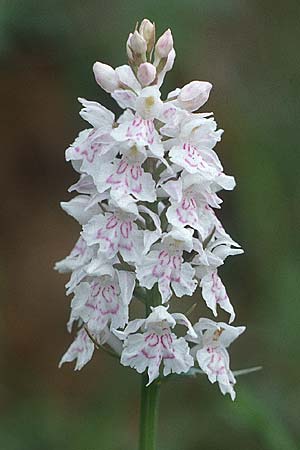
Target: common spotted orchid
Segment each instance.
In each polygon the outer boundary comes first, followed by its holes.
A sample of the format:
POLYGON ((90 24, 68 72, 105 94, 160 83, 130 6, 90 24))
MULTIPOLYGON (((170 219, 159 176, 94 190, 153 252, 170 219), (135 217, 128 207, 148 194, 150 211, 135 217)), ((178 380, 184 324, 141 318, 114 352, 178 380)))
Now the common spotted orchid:
POLYGON ((192 352, 200 367, 207 375, 211 383, 218 382, 220 389, 223 394, 229 393, 233 401, 236 395, 233 387, 236 382, 235 378, 229 367, 229 355, 227 349, 232 342, 241 334, 245 331, 245 326, 234 327, 222 322, 216 323, 209 319, 205 319, 201 318, 194 326, 194 330, 198 335, 197 339, 187 335, 187 339, 197 344, 192 348, 192 352))
POLYGON ((197 306, 208 307, 216 317, 221 309, 228 313, 230 324, 235 318, 235 312, 218 271, 228 256, 243 253, 240 247, 226 232, 215 211, 220 209, 222 201, 218 194, 222 189, 231 190, 236 186, 234 178, 225 174, 214 146, 221 140, 223 130, 219 129, 212 113, 200 110, 208 100, 212 87, 208 81, 193 81, 163 97, 159 89, 167 73, 173 66, 175 55, 171 31, 167 30, 156 42, 154 25, 146 19, 129 36, 126 44, 128 63, 115 69, 104 63, 96 62, 93 67, 96 83, 110 95, 123 110, 119 117, 98 103, 80 98, 82 118, 89 123, 89 128, 82 131, 66 151, 66 160, 71 162, 80 178, 68 190, 77 194, 74 198, 61 204, 62 208, 82 226, 80 235, 70 255, 55 265, 58 271, 71 273, 66 292, 73 295, 68 330, 77 329, 75 339, 59 364, 76 360, 75 369, 81 369, 92 357, 98 347, 111 352, 120 359, 120 363, 148 376, 144 385, 156 386, 157 380, 172 374, 189 374, 194 366, 206 374, 211 382, 218 382, 221 392, 235 398, 235 378, 229 367, 228 346, 246 329, 202 318, 193 326, 188 318, 189 313, 172 313, 173 299, 177 297, 176 310, 181 304, 182 310, 187 311, 186 298, 193 296, 197 306), (145 304, 146 314, 145 318, 134 318, 134 304, 139 301, 145 304), (180 329, 182 324, 188 329, 185 337, 180 329))

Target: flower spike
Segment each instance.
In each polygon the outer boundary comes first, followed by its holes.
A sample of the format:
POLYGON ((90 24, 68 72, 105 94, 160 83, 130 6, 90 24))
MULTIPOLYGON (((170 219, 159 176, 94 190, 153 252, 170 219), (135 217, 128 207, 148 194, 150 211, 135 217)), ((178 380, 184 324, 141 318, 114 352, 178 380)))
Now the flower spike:
POLYGON ((65 156, 80 177, 69 189, 76 197, 61 203, 62 208, 81 225, 80 235, 70 255, 56 264, 55 268, 62 273, 69 272, 71 276, 66 286, 68 294, 72 294, 70 318, 67 327, 70 332, 77 328, 75 339, 59 363, 75 361, 75 370, 79 370, 92 358, 95 348, 103 348, 120 358, 120 363, 148 376, 148 385, 158 378, 174 374, 189 374, 196 370, 206 374, 210 382, 218 382, 221 392, 235 398, 235 377, 229 366, 228 347, 246 328, 201 318, 194 326, 182 312, 172 312, 173 298, 181 299, 175 305, 182 305, 182 311, 191 311, 183 298, 194 296, 193 309, 196 314, 198 304, 206 305, 216 317, 221 309, 228 315, 229 324, 235 320, 235 311, 218 271, 228 256, 243 253, 240 247, 226 232, 216 213, 222 203, 219 193, 222 189, 231 190, 235 187, 234 177, 226 175, 215 148, 222 138, 223 130, 219 129, 213 114, 204 110, 213 85, 206 81, 192 81, 163 97, 160 88, 168 71, 174 66, 175 54, 172 32, 168 29, 156 39, 155 24, 145 18, 129 35, 126 45, 128 63, 114 68, 102 62, 94 62, 93 71, 97 84, 114 99, 123 111, 119 117, 97 102, 79 98, 82 107, 80 115, 88 124, 66 151, 65 156), (146 318, 134 318, 131 306, 139 298, 146 306, 146 318), (186 335, 178 334, 183 327, 187 330, 186 335))

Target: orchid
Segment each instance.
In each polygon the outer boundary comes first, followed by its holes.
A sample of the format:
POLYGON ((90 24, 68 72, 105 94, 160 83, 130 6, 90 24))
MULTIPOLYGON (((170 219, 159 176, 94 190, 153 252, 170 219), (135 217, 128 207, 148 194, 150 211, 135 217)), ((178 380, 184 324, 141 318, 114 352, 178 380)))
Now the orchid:
POLYGON ((119 336, 125 340, 124 347, 121 357, 121 363, 126 366, 134 367, 140 373, 144 372, 147 367, 148 369, 149 384, 159 376, 159 369, 162 363, 164 367, 163 374, 165 376, 171 373, 179 373, 186 372, 193 366, 193 361, 187 341, 182 337, 178 338, 171 330, 175 326, 177 321, 182 323, 188 327, 189 333, 192 337, 197 336, 188 319, 183 314, 171 314, 167 312, 167 308, 158 305, 156 308, 151 307, 152 311, 146 319, 137 319, 129 323, 123 332, 119 332, 119 336), (141 327, 144 329, 142 334, 135 332, 141 327))
POLYGON ((172 294, 171 287, 172 287, 177 297, 181 297, 184 295, 192 295, 196 287, 196 283, 193 279, 195 271, 189 263, 183 261, 183 250, 191 251, 193 246, 192 237, 192 232, 186 229, 178 230, 174 229, 170 232, 161 237, 161 243, 153 245, 153 250, 148 253, 137 265, 136 270, 136 274, 141 286, 151 289, 157 281, 159 291, 161 295, 162 303, 166 303, 171 298, 172 294))
POLYGON ((73 343, 72 343, 67 351, 63 356, 59 364, 59 367, 66 362, 71 362, 76 360, 75 370, 80 370, 86 363, 90 361, 93 355, 94 351, 94 345, 84 329, 82 327, 79 331, 73 343))
MULTIPOLYGON (((65 156, 79 175, 79 179, 68 189, 77 195, 70 200, 61 203, 61 207, 81 225, 81 233, 71 254, 54 266, 60 273, 70 272, 71 276, 66 286, 68 294, 73 294, 68 330, 77 329, 75 339, 61 360, 60 364, 76 360, 75 369, 79 370, 90 361, 96 349, 104 349, 119 358, 121 365, 130 367, 143 374, 144 398, 156 395, 159 381, 174 374, 182 376, 189 374, 193 367, 198 365, 212 383, 217 381, 222 393, 235 398, 234 385, 236 381, 229 367, 228 346, 246 329, 202 318, 193 326, 185 313, 172 313, 172 299, 177 298, 185 311, 185 297, 195 296, 197 306, 207 306, 216 318, 221 308, 228 313, 230 324, 235 318, 235 312, 218 271, 228 256, 240 254, 242 250, 224 229, 215 211, 220 209, 222 201, 218 194, 222 189, 231 190, 235 187, 234 177, 225 174, 215 148, 223 134, 212 114, 198 110, 208 101, 212 86, 208 81, 193 81, 162 98, 160 88, 167 73, 174 65, 175 53, 171 31, 167 30, 156 42, 154 24, 145 18, 127 40, 128 63, 115 69, 101 62, 96 62, 93 67, 96 82, 112 97, 123 110, 119 118, 99 103, 79 98, 82 108, 79 115, 89 124, 89 128, 82 130, 67 150, 65 156), (145 318, 134 318, 134 310, 130 306, 141 301, 147 310, 145 318), (178 334, 182 324, 188 330, 186 336, 178 334)), ((144 445, 151 433, 145 420, 142 425, 141 450, 153 450, 154 446, 144 445)), ((149 408, 151 403, 147 402, 141 408, 149 408)))
POLYGON ((210 383, 218 382, 220 389, 223 394, 229 393, 233 401, 236 395, 233 387, 236 382, 235 378, 229 367, 229 356, 227 348, 237 337, 245 331, 245 326, 234 327, 222 322, 216 323, 209 319, 205 319, 201 318, 194 326, 194 329, 198 335, 197 340, 187 335, 187 339, 196 343, 192 350, 192 352, 200 367, 208 376, 210 383))

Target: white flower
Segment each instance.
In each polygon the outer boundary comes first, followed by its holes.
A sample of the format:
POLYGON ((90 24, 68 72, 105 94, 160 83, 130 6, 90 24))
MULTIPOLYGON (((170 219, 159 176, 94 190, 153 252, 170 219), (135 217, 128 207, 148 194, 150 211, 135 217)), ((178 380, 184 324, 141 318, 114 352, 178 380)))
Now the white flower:
POLYGON ((133 273, 122 271, 115 271, 112 276, 108 274, 93 278, 89 281, 80 283, 76 288, 74 292, 75 294, 71 304, 71 315, 68 326, 71 329, 73 322, 80 319, 86 324, 90 332, 97 335, 108 326, 111 328, 123 328, 128 322, 128 306, 131 300, 135 283, 135 278, 133 273))
POLYGON ((151 313, 147 319, 138 319, 131 322, 120 335, 125 339, 124 348, 121 357, 121 364, 135 368, 140 374, 147 369, 149 380, 148 385, 159 376, 159 370, 162 363, 163 367, 163 375, 166 376, 171 373, 178 373, 187 372, 193 364, 193 359, 190 353, 188 344, 183 337, 179 338, 170 330, 175 327, 177 321, 187 326, 189 330, 189 335, 195 337, 195 333, 190 323, 183 314, 171 314, 167 312, 167 308, 161 306, 152 309, 151 313), (143 329, 143 333, 135 333, 141 326, 143 329))
POLYGON ((90 361, 93 355, 94 349, 94 344, 83 328, 78 332, 78 334, 74 341, 63 356, 59 364, 59 368, 66 362, 71 362, 76 360, 75 369, 73 370, 79 370, 90 361))
POLYGON ((191 295, 196 288, 197 282, 193 279, 195 272, 191 265, 187 262, 183 262, 183 250, 191 251, 193 246, 192 233, 188 229, 178 230, 175 229, 163 236, 162 243, 157 245, 157 249, 150 251, 137 265, 136 274, 141 286, 151 289, 157 281, 163 304, 167 302, 172 296, 171 286, 176 296, 181 297, 184 295, 191 295))
POLYGON ((124 144, 120 149, 122 156, 120 159, 116 158, 110 163, 103 164, 100 159, 93 167, 90 173, 93 177, 97 190, 101 193, 109 189, 116 192, 119 197, 126 195, 132 195, 135 199, 139 200, 152 202, 156 200, 155 184, 150 173, 146 173, 142 165, 148 156, 143 146, 133 145, 129 142, 124 144))
POLYGON ((119 251, 124 261, 136 261, 143 254, 143 232, 138 227, 135 221, 137 214, 117 208, 111 207, 111 210, 101 215, 94 216, 83 228, 82 236, 86 241, 88 245, 98 244, 98 253, 109 259, 113 258, 119 251))
POLYGON ((243 250, 239 248, 238 244, 233 241, 229 236, 218 236, 218 233, 215 231, 209 242, 206 243, 205 248, 202 254, 195 256, 192 261, 195 271, 196 278, 200 281, 199 285, 202 290, 202 296, 205 301, 207 306, 212 310, 214 316, 217 316, 217 306, 218 306, 230 314, 230 324, 235 318, 235 314, 234 309, 229 299, 226 289, 218 275, 217 268, 223 264, 227 256, 239 254, 243 253, 243 250))
POLYGON ((161 112, 163 108, 163 103, 160 98, 160 92, 158 88, 153 86, 149 86, 144 88, 141 92, 136 101, 136 105, 135 109, 140 118, 151 120, 155 119, 160 117, 161 112))
POLYGON ((122 350, 122 344, 120 340, 113 334, 110 331, 107 327, 101 331, 98 335, 93 335, 89 332, 90 336, 87 334, 87 333, 83 326, 78 332, 73 342, 68 349, 61 359, 59 365, 60 368, 64 363, 69 362, 76 360, 76 362, 74 370, 79 370, 90 361, 94 353, 95 347, 93 340, 99 345, 107 344, 114 351, 116 355, 120 355, 122 350), (92 340, 90 335, 94 339, 92 340))
POLYGON ((90 168, 99 157, 103 161, 111 161, 117 152, 117 148, 113 148, 115 142, 111 135, 114 121, 114 114, 98 103, 79 98, 84 107, 80 112, 81 116, 91 124, 93 128, 87 129, 80 132, 79 135, 74 142, 66 151, 66 161, 72 161, 75 169, 83 173, 89 173, 90 168))
POLYGON ((207 306, 213 311, 214 316, 217 316, 217 305, 230 314, 230 323, 235 319, 235 313, 232 305, 231 304, 225 288, 216 270, 211 272, 206 275, 201 279, 200 286, 202 289, 202 293, 203 297, 206 302, 207 306))
POLYGON ((182 227, 189 226, 199 231, 202 238, 205 239, 215 224, 215 215, 212 216, 211 209, 207 206, 209 202, 218 208, 221 201, 215 193, 211 192, 208 183, 203 180, 201 176, 183 173, 182 177, 175 181, 169 181, 162 185, 162 187, 170 197, 170 205, 166 213, 169 223, 176 227, 182 227))
POLYGON ((193 347, 192 352, 196 359, 200 367, 208 376, 208 378, 211 383, 218 382, 220 389, 223 394, 229 393, 233 401, 236 395, 233 387, 236 382, 234 376, 229 367, 229 356, 227 348, 237 337, 245 331, 245 326, 234 327, 222 322, 217 323, 207 319, 201 319, 193 326, 198 335, 196 340, 188 336, 187 339, 197 344, 193 347))
POLYGON ((172 139, 167 143, 170 148, 170 159, 176 164, 182 167, 191 173, 199 173, 205 178, 212 180, 222 171, 222 166, 217 155, 211 150, 221 138, 222 130, 216 130, 217 125, 213 118, 198 117, 200 118, 187 118, 182 122, 178 137, 172 139))
POLYGON ((149 147, 155 144, 160 144, 160 138, 156 130, 152 119, 144 119, 137 115, 135 116, 131 115, 130 121, 126 122, 122 122, 113 132, 113 137, 118 141, 122 142, 126 141, 130 141, 145 147, 147 144, 149 147))
POLYGON ((149 146, 150 150, 156 154, 155 147, 159 145, 161 140, 159 134, 155 128, 154 119, 160 117, 163 110, 163 104, 160 98, 160 93, 157 87, 151 86, 144 88, 129 106, 136 111, 135 115, 127 113, 126 119, 121 122, 118 127, 113 130, 112 135, 115 140, 121 142, 128 141, 143 146, 149 146))
POLYGON ((67 257, 60 261, 55 264, 55 269, 59 271, 60 273, 64 273, 71 272, 82 267, 88 263, 92 258, 94 251, 92 247, 88 247, 85 240, 80 236, 71 252, 67 257))

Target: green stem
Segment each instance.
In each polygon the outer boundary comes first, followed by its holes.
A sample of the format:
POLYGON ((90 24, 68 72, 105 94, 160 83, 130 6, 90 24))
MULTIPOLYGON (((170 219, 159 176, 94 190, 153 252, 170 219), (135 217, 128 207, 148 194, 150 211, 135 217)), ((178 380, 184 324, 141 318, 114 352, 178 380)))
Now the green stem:
POLYGON ((142 374, 141 391, 140 419, 140 433, 139 450, 156 450, 156 437, 157 433, 158 411, 159 401, 160 381, 158 380, 153 381, 149 386, 146 386, 148 380, 147 378, 147 374, 142 374))
MULTIPOLYGON (((156 440, 159 405, 160 379, 155 380, 147 387, 148 379, 147 371, 142 375, 141 384, 140 416, 140 431, 139 450, 156 450, 156 440)), ((146 316, 148 316, 151 312, 150 306, 158 306, 160 302, 160 295, 156 286, 152 288, 145 300, 146 316)))

